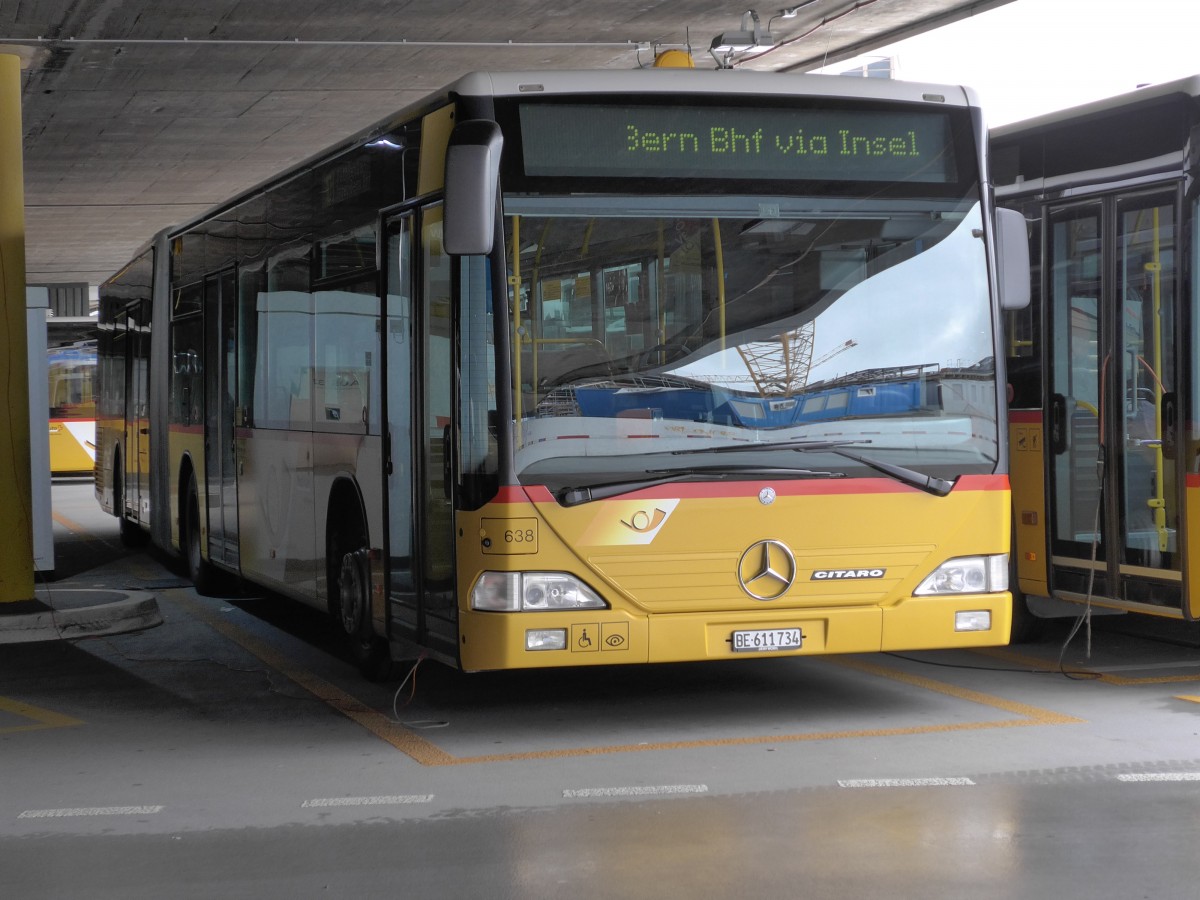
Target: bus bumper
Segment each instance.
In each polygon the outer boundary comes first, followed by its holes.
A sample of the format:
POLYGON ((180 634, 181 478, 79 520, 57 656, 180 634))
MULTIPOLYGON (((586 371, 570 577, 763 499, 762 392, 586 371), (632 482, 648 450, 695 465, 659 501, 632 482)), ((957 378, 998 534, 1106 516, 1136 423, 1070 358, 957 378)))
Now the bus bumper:
POLYGON ((777 612, 668 614, 637 616, 614 610, 561 613, 506 613, 462 612, 460 622, 460 660, 463 670, 476 671, 500 669, 672 662, 981 647, 1008 644, 1011 623, 1012 594, 1005 592, 996 594, 909 598, 896 606, 837 609, 781 610, 777 612), (741 651, 734 649, 734 632, 774 633, 798 629, 803 638, 798 649, 741 651), (989 627, 979 630, 956 630, 956 621, 970 621, 975 629, 985 620, 989 627))

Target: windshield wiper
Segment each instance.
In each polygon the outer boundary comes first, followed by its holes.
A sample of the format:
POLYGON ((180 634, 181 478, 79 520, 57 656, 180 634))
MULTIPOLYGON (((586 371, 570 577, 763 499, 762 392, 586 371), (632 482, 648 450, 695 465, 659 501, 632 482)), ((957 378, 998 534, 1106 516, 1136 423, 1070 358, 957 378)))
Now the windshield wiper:
POLYGON ((753 465, 734 465, 730 466, 706 466, 675 469, 661 469, 647 470, 648 478, 636 478, 591 486, 567 487, 558 492, 557 497, 560 504, 567 507, 614 497, 637 490, 675 482, 681 479, 698 477, 713 478, 723 478, 730 475, 752 474, 761 476, 839 478, 846 477, 845 473, 792 467, 769 467, 753 465))
POLYGON ((761 449, 782 449, 800 452, 830 452, 859 463, 889 476, 903 483, 937 496, 947 496, 954 487, 954 482, 922 473, 916 470, 890 463, 877 461, 846 450, 845 446, 871 443, 871 439, 841 440, 802 440, 767 443, 750 443, 672 451, 673 454, 716 454, 761 449))
POLYGON ((947 496, 954 487, 954 482, 934 476, 927 475, 916 470, 894 464, 877 461, 831 446, 829 451, 888 475, 901 482, 939 497, 947 496))

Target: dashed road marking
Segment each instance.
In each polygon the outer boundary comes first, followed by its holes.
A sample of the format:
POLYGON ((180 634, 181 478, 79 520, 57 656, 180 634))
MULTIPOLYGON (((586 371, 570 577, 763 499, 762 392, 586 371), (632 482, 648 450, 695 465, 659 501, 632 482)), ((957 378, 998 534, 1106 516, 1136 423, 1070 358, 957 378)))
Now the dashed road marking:
POLYGON ((388 795, 357 797, 321 798, 307 800, 302 803, 303 808, 351 807, 412 804, 422 804, 432 802, 434 794, 424 795, 388 795))
POLYGON ((1137 773, 1121 774, 1116 777, 1119 782, 1134 783, 1167 782, 1171 783, 1200 781, 1200 772, 1183 772, 1181 773, 1137 773))
POLYGON ((969 778, 961 777, 953 777, 945 778, 934 777, 930 778, 902 778, 880 779, 858 779, 840 780, 836 783, 841 787, 848 788, 902 787, 955 786, 972 786, 976 783, 969 778))
POLYGON ((19 814, 18 818, 24 819, 45 818, 58 818, 112 816, 145 815, 160 813, 165 807, 161 805, 143 806, 102 807, 26 810, 19 814))
POLYGON ((601 788, 569 789, 562 791, 562 797, 570 799, 607 797, 650 796, 656 796, 678 794, 693 794, 706 793, 708 789, 707 785, 667 785, 665 786, 634 786, 601 788))

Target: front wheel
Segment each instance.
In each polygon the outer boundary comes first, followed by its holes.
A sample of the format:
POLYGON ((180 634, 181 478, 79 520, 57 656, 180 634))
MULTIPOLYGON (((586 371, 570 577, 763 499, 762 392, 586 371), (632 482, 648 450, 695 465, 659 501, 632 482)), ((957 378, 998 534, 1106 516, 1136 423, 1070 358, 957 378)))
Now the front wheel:
POLYGON ((148 534, 137 524, 126 518, 126 507, 124 489, 124 482, 122 460, 118 457, 114 466, 112 479, 113 487, 113 501, 114 511, 119 521, 119 538, 123 546, 130 548, 143 547, 148 541, 148 534))
POLYGON ((197 482, 194 473, 190 473, 185 500, 184 524, 182 540, 188 575, 196 589, 201 595, 210 595, 217 589, 217 574, 209 562, 203 558, 201 542, 200 506, 198 496, 197 482))
POLYGON ((336 602, 334 612, 353 659, 364 676, 373 681, 384 681, 392 671, 388 643, 374 633, 370 604, 371 586, 369 551, 364 546, 343 553, 337 564, 336 602))

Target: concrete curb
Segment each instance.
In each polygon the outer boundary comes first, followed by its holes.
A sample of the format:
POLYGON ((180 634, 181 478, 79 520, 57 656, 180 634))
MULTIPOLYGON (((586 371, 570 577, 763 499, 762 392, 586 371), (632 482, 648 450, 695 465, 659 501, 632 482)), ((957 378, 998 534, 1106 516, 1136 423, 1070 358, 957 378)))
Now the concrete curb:
POLYGON ((160 625, 163 621, 155 595, 139 591, 56 588, 53 593, 59 606, 45 611, 22 614, 4 614, 0 607, 0 644, 25 643, 79 639, 139 631, 160 625))

